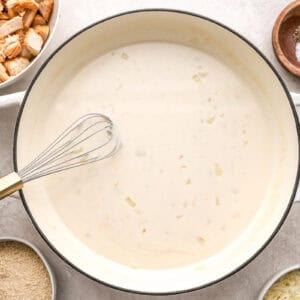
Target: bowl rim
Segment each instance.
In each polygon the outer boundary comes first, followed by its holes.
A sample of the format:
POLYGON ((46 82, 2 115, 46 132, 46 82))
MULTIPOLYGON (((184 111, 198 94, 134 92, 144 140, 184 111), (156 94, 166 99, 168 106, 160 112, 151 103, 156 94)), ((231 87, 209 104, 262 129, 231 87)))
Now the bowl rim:
POLYGON ((4 237, 0 237, 0 244, 4 242, 13 242, 20 243, 32 249, 38 256, 41 260, 44 265, 45 266, 49 276, 51 284, 51 300, 55 300, 56 298, 57 287, 54 273, 50 265, 45 257, 42 253, 34 244, 29 241, 22 238, 10 236, 2 236, 4 237))
POLYGON ((296 8, 299 7, 300 9, 300 0, 296 0, 286 6, 280 13, 277 18, 274 24, 272 32, 272 41, 273 49, 278 60, 287 71, 298 77, 300 77, 300 67, 298 67, 291 63, 287 58, 282 49, 281 45, 279 41, 279 33, 282 25, 287 15, 296 8))
MULTIPOLYGON (((0 84, 0 89, 6 88, 7 87, 15 83, 19 80, 32 69, 44 54, 46 50, 49 46, 52 40, 58 26, 58 23, 60 18, 61 4, 61 0, 54 0, 54 4, 56 7, 56 14, 55 19, 54 19, 52 28, 50 28, 50 32, 48 37, 40 52, 30 63, 26 68, 16 75, 1 83, 0 84)), ((49 23, 53 16, 53 11, 49 21, 49 23)))
POLYGON ((269 290, 275 282, 285 275, 293 271, 300 269, 300 264, 297 264, 293 265, 283 269, 280 271, 274 274, 265 284, 260 292, 257 300, 263 300, 264 297, 269 290))

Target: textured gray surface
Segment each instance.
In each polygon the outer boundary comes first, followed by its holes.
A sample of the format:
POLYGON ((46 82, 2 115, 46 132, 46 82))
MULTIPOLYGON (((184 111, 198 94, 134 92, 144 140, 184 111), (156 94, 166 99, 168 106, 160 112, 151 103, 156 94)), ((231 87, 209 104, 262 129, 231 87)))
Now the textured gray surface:
MULTIPOLYGON (((238 273, 223 281, 211 287, 191 293, 166 297, 159 296, 155 297, 135 295, 114 290, 92 281, 75 271, 65 263, 50 250, 34 228, 20 201, 12 198, 8 198, 0 202, 0 236, 10 235, 24 238, 34 243, 46 255, 56 274, 58 286, 58 300, 92 300, 96 299, 111 300, 127 299, 145 300, 154 299, 190 300, 194 299, 213 300, 240 300, 255 299, 264 282, 275 272, 283 268, 300 262, 300 228, 298 224, 300 215, 300 203, 294 204, 286 222, 269 246, 252 262, 238 273)), ((274 57, 270 40, 273 22, 280 11, 289 1, 283 0, 228 0, 224 1, 212 0, 191 0, 187 1, 179 0, 150 0, 146 1, 138 0, 90 0, 86 1, 72 0, 65 0, 62 4, 62 10, 60 24, 55 36, 44 58, 62 42, 78 30, 93 22, 110 15, 127 10, 149 7, 156 7, 175 8, 192 11, 216 19, 231 27, 241 33, 251 41, 272 61, 292 91, 300 91, 300 80, 290 75, 281 68, 274 57)), ((17 108, 12 107, 0 111, 0 176, 12 170, 12 137, 17 108)), ((36 71, 38 67, 28 76, 15 85, 0 91, 1 95, 25 89, 36 71)))

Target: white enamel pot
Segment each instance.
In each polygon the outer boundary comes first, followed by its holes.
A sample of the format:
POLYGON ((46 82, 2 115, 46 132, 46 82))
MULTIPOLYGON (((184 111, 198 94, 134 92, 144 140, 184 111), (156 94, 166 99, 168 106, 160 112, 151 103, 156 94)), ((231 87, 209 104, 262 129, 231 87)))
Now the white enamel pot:
MULTIPOLYGON (((98 55, 122 46, 147 41, 163 41, 198 47, 204 44, 210 44, 219 50, 219 57, 227 64, 234 63, 245 69, 251 78, 249 85, 255 83, 264 94, 277 121, 272 124, 277 130, 284 146, 284 162, 280 168, 275 167, 274 171, 281 178, 274 190, 270 191, 273 197, 266 201, 249 229, 245 231, 238 243, 207 261, 172 269, 138 269, 125 266, 98 255, 74 237, 49 203, 44 198, 42 193, 32 193, 26 188, 20 192, 20 196, 28 213, 37 229, 48 244, 59 256, 80 272, 97 281, 122 290, 148 294, 173 294, 205 287, 221 280, 238 271, 258 255, 276 234, 286 217, 296 197, 299 173, 299 125, 295 107, 300 101, 299 96, 290 94, 283 81, 270 63, 259 50, 240 35, 223 25, 205 17, 181 11, 152 9, 152 10, 133 11, 108 18, 92 25, 73 36, 51 55, 32 82, 23 99, 16 126, 13 152, 15 172, 22 165, 29 148, 28 144, 49 108, 57 92, 64 87, 64 82, 75 72, 77 67, 85 64, 98 55)), ((12 103, 6 98, 1 102, 12 103)), ((15 99, 17 95, 13 95, 9 97, 15 99)))

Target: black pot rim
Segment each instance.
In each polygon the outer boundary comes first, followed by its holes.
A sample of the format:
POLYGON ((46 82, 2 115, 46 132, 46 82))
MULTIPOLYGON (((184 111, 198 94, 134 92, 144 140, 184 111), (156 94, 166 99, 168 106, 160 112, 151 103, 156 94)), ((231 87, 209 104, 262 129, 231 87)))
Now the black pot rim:
MULTIPOLYGON (((54 56, 66 45, 82 33, 102 23, 125 15, 148 12, 166 12, 183 14, 203 19, 221 27, 230 32, 246 43, 250 47, 263 59, 276 76, 282 87, 286 95, 293 113, 296 128, 298 135, 298 157, 300 154, 300 139, 299 141, 300 130, 299 119, 290 94, 282 78, 264 54, 254 45, 250 41, 234 30, 220 22, 205 16, 183 10, 160 8, 151 8, 147 9, 142 9, 127 11, 105 18, 99 21, 95 22, 74 34, 58 47, 47 59, 40 68, 32 80, 26 93, 18 114, 16 124, 14 135, 13 150, 13 162, 16 173, 18 169, 17 158, 17 142, 20 123, 24 107, 25 107, 30 92, 39 76, 54 56)), ((20 196, 25 209, 30 217, 32 222, 40 235, 52 250, 65 262, 80 273, 95 281, 104 285, 121 291, 144 295, 173 295, 195 291, 210 286, 223 280, 231 276, 239 271, 247 265, 262 252, 274 237, 281 227, 289 212, 296 194, 300 173, 300 161, 298 160, 297 173, 294 185, 290 199, 286 209, 282 217, 279 221, 277 226, 269 238, 261 247, 257 249, 256 253, 234 270, 223 276, 215 280, 203 285, 184 290, 177 290, 166 292, 146 292, 128 289, 105 282, 102 281, 88 274, 73 264, 52 245, 35 220, 27 204, 22 190, 19 191, 20 196)))

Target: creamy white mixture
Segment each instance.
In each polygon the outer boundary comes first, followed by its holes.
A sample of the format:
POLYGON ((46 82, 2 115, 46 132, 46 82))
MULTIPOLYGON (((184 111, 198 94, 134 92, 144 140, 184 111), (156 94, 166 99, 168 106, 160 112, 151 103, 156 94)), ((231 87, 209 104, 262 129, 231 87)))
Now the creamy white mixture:
POLYGON ((192 48, 166 43, 142 43, 116 50, 96 59, 73 75, 55 99, 44 124, 49 140, 78 117, 89 112, 99 112, 109 115, 120 129, 124 148, 112 159, 44 178, 50 198, 62 220, 77 237, 98 253, 115 261, 134 267, 156 268, 172 267, 191 263, 205 259, 221 251, 239 236, 250 223, 262 202, 270 181, 272 157, 269 153, 272 144, 267 112, 262 104, 262 99, 244 76, 212 56, 192 48))

